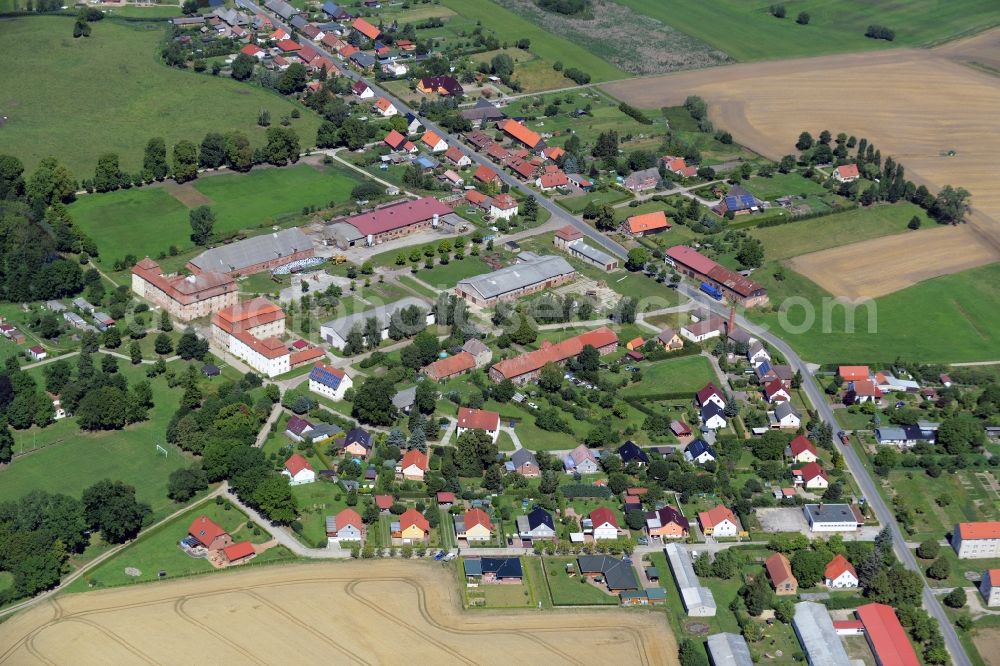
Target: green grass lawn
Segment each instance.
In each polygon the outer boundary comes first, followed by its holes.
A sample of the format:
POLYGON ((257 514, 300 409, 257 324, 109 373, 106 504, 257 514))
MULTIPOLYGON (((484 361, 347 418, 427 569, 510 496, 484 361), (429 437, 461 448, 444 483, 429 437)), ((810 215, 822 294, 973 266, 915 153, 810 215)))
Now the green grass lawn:
POLYGON ((413 291, 419 296, 431 299, 436 299, 438 295, 437 293, 429 289, 410 277, 405 275, 401 275, 398 277, 399 283, 413 291))
POLYGON ((555 606, 566 605, 620 605, 618 597, 607 592, 596 584, 591 582, 579 574, 571 577, 566 572, 566 563, 573 563, 576 569, 576 560, 572 558, 544 558, 542 573, 545 579, 542 584, 547 584, 550 592, 552 601, 555 606))
MULTIPOLYGON (((307 165, 298 165, 287 168, 259 169, 246 174, 223 174, 204 177, 188 185, 206 198, 217 218, 213 231, 222 234, 273 226, 291 216, 297 219, 304 205, 326 205, 331 201, 343 202, 349 199, 351 190, 358 181, 357 175, 350 170, 327 167, 322 171, 307 165)), ((173 244, 183 251, 195 249, 190 240, 189 208, 170 193, 171 188, 158 186, 85 196, 69 207, 75 221, 97 244, 100 251, 100 263, 106 267, 126 254, 155 257, 173 244)))
MULTIPOLYGON (((188 456, 175 447, 165 443, 164 436, 167 424, 179 404, 180 392, 167 387, 166 380, 162 376, 152 381, 154 408, 150 410, 150 419, 122 430, 90 433, 81 432, 71 416, 43 429, 34 428, 23 431, 14 431, 16 451, 36 451, 19 458, 0 472, 0 501, 14 500, 32 490, 38 489, 53 493, 62 493, 79 498, 84 489, 102 479, 120 480, 136 487, 138 500, 151 504, 154 519, 162 517, 178 507, 167 495, 167 482, 171 472, 188 464, 188 456), (167 447, 169 452, 166 458, 156 453, 155 444, 167 447)), ((130 383, 144 377, 142 370, 135 370, 123 362, 120 372, 127 374, 130 383)), ((181 364, 170 364, 180 372, 181 364)))
MULTIPOLYGON (((206 559, 191 557, 179 548, 178 542, 187 536, 188 527, 198 516, 205 515, 228 531, 236 542, 247 540, 258 545, 269 540, 270 536, 262 530, 246 527, 247 516, 228 502, 221 505, 209 501, 184 513, 151 533, 144 536, 70 585, 67 591, 82 592, 95 587, 107 587, 158 580, 159 571, 164 570, 167 578, 213 571, 213 567, 206 559), (128 577, 123 571, 128 567, 133 567, 142 571, 138 577, 128 577)), ((253 562, 263 562, 281 559, 294 559, 293 555, 282 546, 277 546, 255 557, 253 562)))
POLYGON ((475 588, 465 588, 466 605, 470 607, 493 608, 529 608, 533 606, 532 597, 529 588, 522 584, 481 584, 475 588))
POLYGON ((813 325, 803 332, 800 327, 805 322, 801 302, 783 316, 776 312, 762 313, 750 312, 751 319, 768 325, 810 362, 824 363, 861 362, 890 362, 901 356, 907 360, 926 362, 953 362, 991 360, 1000 357, 1000 312, 996 307, 1000 282, 1000 263, 964 272, 936 278, 874 300, 869 311, 862 305, 855 313, 854 332, 845 330, 845 309, 841 307, 830 308, 828 332, 824 332, 823 299, 831 296, 809 280, 786 268, 784 281, 774 280, 775 264, 769 263, 754 273, 753 278, 769 289, 771 304, 778 304, 790 296, 802 297, 810 304, 816 316, 813 325), (940 331, 948 331, 946 339, 941 338, 940 331), (795 327, 784 326, 783 320, 795 327))
POLYGON ((749 181, 742 184, 744 188, 759 198, 770 201, 786 195, 798 195, 823 194, 828 191, 821 185, 794 172, 786 174, 776 173, 768 177, 753 176, 749 181))
POLYGON ((826 216, 770 227, 752 229, 748 233, 763 242, 766 260, 785 259, 842 245, 900 233, 914 233, 906 228, 913 215, 919 218, 926 229, 934 225, 922 209, 908 201, 865 208, 858 208, 826 216))
MULTIPOLYGON (((570 63, 590 74, 593 82, 599 82, 628 77, 626 73, 585 48, 557 35, 551 33, 530 21, 488 0, 443 0, 442 4, 458 14, 462 21, 453 18, 446 23, 450 30, 460 29, 459 23, 468 23, 470 30, 479 22, 493 30, 501 41, 515 42, 526 37, 531 41, 530 51, 541 57, 550 64, 558 61, 570 63)), ((574 85, 571 80, 566 79, 564 86, 574 85)))
POLYGON ((326 541, 325 520, 327 516, 335 515, 347 506, 344 492, 339 484, 318 481, 313 483, 293 487, 292 491, 298 503, 299 509, 299 521, 302 525, 302 535, 308 544, 315 547, 322 547, 326 541))
MULTIPOLYGON (((185 138, 198 143, 208 131, 244 130, 256 147, 265 144, 265 129, 257 126, 258 110, 267 108, 275 120, 302 106, 262 89, 226 78, 168 68, 157 59, 167 23, 124 23, 105 21, 94 24, 91 38, 72 39, 73 17, 41 16, 4 19, 0 30, 9 44, 30 44, 34 57, 9 59, 0 75, 0 108, 8 118, 3 130, 3 150, 20 158, 30 172, 45 156, 55 156, 79 178, 92 177, 98 156, 110 151, 120 155, 122 168, 131 173, 141 170, 144 146, 151 137, 162 136, 169 147, 185 138)), ((306 110, 292 124, 303 146, 313 145, 321 118, 306 110)))
POLYGON ((718 382, 708 359, 700 355, 694 355, 680 358, 641 364, 642 380, 629 386, 621 391, 622 396, 631 396, 669 392, 694 392, 700 389, 708 382, 718 382))
POLYGON ((843 0, 834 4, 817 0, 799 0, 787 4, 787 16, 783 19, 774 18, 767 10, 771 3, 761 0, 707 0, 699 3, 680 0, 618 0, 621 4, 666 23, 706 42, 741 61, 764 60, 930 44, 982 30, 1000 23, 1000 6, 991 0, 955 0, 945 3, 934 0, 910 0, 904 3, 867 2, 863 0, 843 0), (885 25, 896 32, 895 42, 865 38, 864 33, 869 24, 885 25), (808 25, 797 25, 796 18, 800 11, 808 12, 811 20, 808 25))
POLYGON ((609 189, 602 191, 597 191, 577 196, 560 199, 556 202, 574 214, 580 214, 586 207, 588 203, 593 202, 598 205, 606 203, 609 204, 615 204, 632 198, 632 195, 616 189, 609 189))
POLYGON ((940 539, 960 521, 1000 520, 1000 506, 994 493, 985 486, 976 473, 992 474, 992 471, 970 469, 958 470, 953 473, 943 474, 937 478, 930 478, 920 468, 912 470, 897 469, 890 472, 888 488, 901 496, 914 515, 911 535, 916 541, 928 538, 940 539), (944 506, 939 505, 940 500, 946 502, 944 506))
POLYGON ((493 270, 479 257, 466 256, 464 260, 458 261, 453 259, 446 265, 437 264, 433 269, 420 269, 416 275, 425 283, 444 290, 451 290, 459 281, 473 276, 491 272, 493 270))

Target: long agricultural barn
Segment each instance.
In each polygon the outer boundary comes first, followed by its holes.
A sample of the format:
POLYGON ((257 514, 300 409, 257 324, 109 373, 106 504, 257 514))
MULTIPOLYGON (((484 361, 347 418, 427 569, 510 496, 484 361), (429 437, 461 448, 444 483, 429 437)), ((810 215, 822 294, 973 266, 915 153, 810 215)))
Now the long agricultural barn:
POLYGON ((248 275, 276 268, 286 264, 314 256, 313 244, 309 237, 298 228, 292 228, 269 234, 265 234, 207 250, 190 260, 186 266, 195 274, 210 272, 224 273, 235 277, 248 275))
POLYGON ((768 300, 766 288, 736 272, 722 266, 689 247, 683 246, 675 246, 667 249, 667 257, 679 272, 694 279, 709 283, 719 289, 729 299, 746 307, 766 304, 768 300))
POLYGON ((332 222, 329 233, 339 247, 345 248, 357 245, 375 245, 421 231, 437 227, 444 217, 453 215, 452 208, 431 196, 415 200, 407 200, 348 217, 339 219, 332 222))
POLYGON ((578 356, 586 345, 593 346, 602 356, 617 349, 618 338, 615 332, 605 326, 564 340, 558 343, 545 346, 538 350, 526 353, 516 357, 498 362, 489 369, 489 378, 498 383, 510 378, 515 384, 523 384, 537 378, 543 366, 547 363, 563 364, 571 358, 578 356))
MULTIPOLYGON (((368 319, 372 318, 377 321, 381 329, 381 338, 385 340, 388 336, 389 323, 394 314, 408 307, 415 306, 419 309, 424 326, 434 324, 434 314, 429 303, 415 297, 406 297, 393 303, 380 306, 370 310, 345 316, 322 324, 320 331, 321 338, 335 348, 342 349, 346 346, 347 337, 353 327, 358 326, 364 327, 368 319)), ((413 335, 416 331, 407 333, 413 335)))
POLYGON ((561 285, 575 277, 575 270, 563 257, 549 256, 539 256, 529 252, 525 252, 518 256, 518 263, 492 272, 468 278, 459 282, 455 289, 457 295, 478 306, 489 306, 501 301, 507 301, 561 285))

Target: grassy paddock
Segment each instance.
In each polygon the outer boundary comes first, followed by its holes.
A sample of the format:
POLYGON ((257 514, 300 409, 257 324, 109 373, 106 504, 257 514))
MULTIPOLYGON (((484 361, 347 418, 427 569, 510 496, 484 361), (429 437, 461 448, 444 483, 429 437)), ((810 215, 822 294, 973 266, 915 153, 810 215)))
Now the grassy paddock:
POLYGON ((640 396, 646 394, 669 392, 694 392, 702 388, 707 382, 717 382, 716 376, 708 359, 700 355, 696 355, 656 362, 651 364, 643 363, 639 365, 642 371, 642 380, 620 391, 623 396, 640 396))
POLYGON ((619 0, 623 5, 664 22, 712 45, 741 61, 766 60, 888 48, 895 46, 922 46, 973 33, 1000 24, 1000 6, 991 0, 953 0, 945 4, 934 0, 910 0, 904 3, 874 3, 863 0, 843 0, 835 4, 818 0, 799 0, 788 4, 786 19, 777 19, 768 12, 769 3, 740 0, 706 0, 702 2, 683 2, 676 0, 619 0), (895 42, 865 38, 864 33, 869 24, 886 25, 896 32, 895 42), (796 24, 796 17, 800 11, 808 12, 811 19, 807 26, 796 24))
MULTIPOLYGON (((29 45, 33 57, 9 58, 0 75, 0 108, 9 118, 3 129, 3 150, 19 157, 30 172, 44 156, 57 156, 78 178, 91 177, 99 155, 105 152, 119 153, 123 169, 133 174, 141 168, 145 143, 153 136, 163 136, 169 148, 183 138, 199 142, 208 131, 244 130, 256 147, 265 144, 265 129, 256 125, 259 110, 266 107, 276 121, 300 106, 269 91, 225 78, 168 68, 157 59, 166 23, 119 23, 106 20, 95 24, 91 38, 72 39, 73 17, 37 16, 1 20, 0 29, 7 43, 29 45)), ((304 146, 313 145, 320 118, 309 112, 291 123, 304 146)))

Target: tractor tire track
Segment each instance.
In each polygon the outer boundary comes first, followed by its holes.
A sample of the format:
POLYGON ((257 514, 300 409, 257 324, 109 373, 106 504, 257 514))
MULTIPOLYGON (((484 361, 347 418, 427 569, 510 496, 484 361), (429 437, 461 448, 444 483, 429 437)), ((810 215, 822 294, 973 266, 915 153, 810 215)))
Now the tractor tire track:
POLYGON ((219 642, 226 645, 241 655, 249 661, 263 666, 267 666, 267 663, 257 657, 252 653, 216 630, 205 624, 201 623, 194 618, 183 608, 185 603, 190 600, 189 596, 178 597, 174 604, 174 613, 182 619, 193 626, 209 634, 219 642))
POLYGON ((76 622, 92 628, 96 630, 114 643, 118 644, 137 657, 146 663, 152 666, 159 666, 160 662, 157 661, 115 632, 105 627, 94 621, 82 616, 72 615, 66 618, 63 622, 76 622))

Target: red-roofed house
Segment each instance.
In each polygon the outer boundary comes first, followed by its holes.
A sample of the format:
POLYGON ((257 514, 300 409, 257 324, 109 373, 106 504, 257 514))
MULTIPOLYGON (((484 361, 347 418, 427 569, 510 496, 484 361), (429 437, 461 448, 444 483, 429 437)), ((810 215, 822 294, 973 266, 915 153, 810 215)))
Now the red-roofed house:
POLYGON ((828 475, 817 462, 811 462, 806 464, 799 469, 793 469, 792 472, 794 485, 803 486, 807 489, 826 489, 829 485, 829 479, 828 475))
POLYGON ((448 146, 447 142, 433 131, 427 131, 420 137, 420 142, 433 152, 443 152, 448 150, 448 146))
POLYGON ((685 159, 681 157, 665 156, 660 159, 665 165, 667 170, 674 174, 683 178, 689 178, 697 175, 697 167, 686 165, 685 159))
MULTIPOLYGON (((530 162, 520 159, 512 158, 507 162, 507 166, 520 177, 525 180, 534 179, 537 172, 538 171, 537 166, 530 162)), ((535 184, 540 186, 538 183, 535 184)))
POLYGON ((589 518, 592 525, 594 540, 613 540, 618 538, 619 528, 615 514, 610 508, 604 507, 598 507, 591 512, 589 518))
POLYGON ((859 404, 871 401, 877 404, 884 394, 872 379, 865 379, 851 382, 848 387, 847 394, 847 401, 859 404))
POLYGON ((535 181, 535 185, 543 191, 547 191, 568 185, 569 181, 565 173, 559 170, 541 174, 535 181))
POLYGON ((797 594, 798 582, 792 572, 790 563, 787 557, 782 553, 776 553, 765 560, 765 567, 777 595, 781 596, 797 594))
POLYGON ((512 158, 511 152, 501 145, 495 142, 487 145, 486 148, 486 155, 494 161, 504 165, 512 158))
POLYGON ((455 494, 451 492, 441 491, 436 493, 436 499, 439 507, 447 508, 454 504, 456 500, 455 494))
POLYGON ((401 539, 403 544, 408 544, 422 541, 426 541, 429 537, 429 523, 425 517, 418 511, 414 508, 408 508, 399 518, 398 527, 398 531, 393 530, 390 535, 395 538, 401 539))
POLYGON ((858 607, 855 614, 864 625, 866 638, 879 666, 919 666, 920 662, 901 623, 892 607, 884 604, 873 603, 858 607))
POLYGON ((484 165, 480 165, 475 172, 473 176, 475 180, 485 183, 499 182, 500 179, 496 172, 484 165))
POLYGON ((764 386, 764 393, 766 398, 769 403, 787 402, 790 401, 790 396, 785 384, 781 379, 775 379, 764 386))
POLYGON ((468 541, 488 541, 492 536, 493 526, 486 512, 479 508, 468 509, 461 518, 456 517, 455 522, 456 537, 459 539, 464 539, 468 541))
POLYGON ((241 49, 240 53, 250 56, 255 57, 259 60, 261 60, 266 56, 266 51, 258 46, 254 44, 248 44, 241 49))
POLYGON ((428 462, 428 455, 417 449, 409 449, 403 456, 396 469, 397 476, 406 480, 412 480, 423 481, 425 474, 429 467, 428 462))
POLYGON ((301 45, 290 39, 284 39, 279 41, 276 45, 283 53, 288 54, 295 53, 301 50, 301 45))
POLYGON ((366 535, 366 528, 361 517, 356 510, 347 507, 334 516, 326 517, 326 531, 329 543, 346 541, 359 542, 364 540, 366 535))
POLYGON ((490 215, 495 219, 509 219, 518 214, 519 209, 519 205, 516 199, 508 193, 502 193, 492 199, 489 211, 490 215))
POLYGON ((456 146, 451 146, 446 150, 444 157, 458 167, 463 167, 471 164, 471 160, 461 149, 456 146))
POLYGON ((1000 557, 1000 521, 959 522, 953 530, 952 546, 960 559, 971 559, 1000 557))
POLYGON ((348 59, 352 56, 360 52, 359 48, 353 45, 345 43, 342 47, 338 49, 337 53, 340 58, 344 59, 348 59))
POLYGON ((517 121, 512 119, 507 119, 497 125, 499 129, 512 139, 524 145, 530 149, 534 149, 540 145, 542 140, 540 135, 517 121))
POLYGON ((739 531, 739 524, 735 515, 730 509, 720 504, 712 509, 698 514, 698 520, 702 528, 703 533, 707 536, 720 537, 734 537, 738 535, 739 531))
POLYGON ((691 248, 679 245, 669 248, 666 253, 668 262, 682 274, 697 280, 709 283, 722 291, 724 296, 746 307, 767 303, 767 289, 748 278, 720 265, 691 248))
POLYGON ((296 453, 287 459, 282 474, 289 478, 291 485, 301 485, 311 483, 315 481, 315 472, 311 464, 300 454, 296 453))
POLYGON ((989 569, 983 573, 979 589, 983 597, 986 607, 993 607, 1000 606, 1000 569, 989 569))
POLYGON ((406 136, 405 136, 396 130, 391 130, 382 141, 394 151, 399 151, 407 141, 406 136))
POLYGON ((369 39, 374 40, 378 38, 381 33, 379 29, 362 18, 358 17, 352 22, 351 27, 358 32, 369 39))
POLYGON ((248 561, 256 555, 255 549, 252 543, 248 541, 244 541, 233 544, 222 549, 223 555, 225 560, 228 565, 240 564, 248 561))
POLYGON ((381 96, 374 105, 376 110, 384 117, 391 117, 397 115, 398 111, 394 105, 387 99, 381 96))
POLYGON ((461 436, 465 431, 478 429, 486 432, 495 443, 499 434, 500 418, 497 412, 483 410, 465 407, 460 407, 458 413, 458 419, 456 437, 461 436))
POLYGON ((431 379, 435 381, 442 381, 469 371, 475 368, 475 360, 473 356, 465 351, 459 353, 436 361, 430 364, 423 369, 424 374, 431 379))
POLYGON ((837 182, 848 183, 858 180, 860 176, 858 168, 856 164, 848 164, 836 167, 833 173, 833 177, 837 182))
POLYGON ((201 515, 192 522, 188 530, 188 535, 196 541, 198 545, 209 550, 218 550, 226 547, 232 544, 232 539, 228 533, 220 526, 205 515, 201 515))
POLYGON ((656 234, 670 229, 671 225, 666 216, 664 211, 654 211, 654 212, 628 217, 622 225, 622 231, 635 237, 642 237, 648 235, 656 234))
POLYGON ((27 351, 28 355, 31 359, 35 361, 39 361, 43 360, 47 357, 47 353, 45 349, 38 345, 34 345, 36 346, 29 347, 27 351))
POLYGON ((838 367, 838 374, 844 382, 859 381, 869 379, 871 375, 870 370, 868 366, 849 366, 843 365, 838 367))
POLYGON ((373 90, 363 81, 359 80, 352 87, 352 93, 361 99, 369 99, 374 98, 375 95, 373 90))
POLYGON ((548 346, 544 346, 540 349, 498 362, 490 368, 489 375, 491 380, 497 383, 509 378, 518 385, 536 379, 542 367, 547 363, 563 364, 571 358, 577 357, 586 345, 594 346, 602 356, 617 350, 618 338, 615 332, 606 327, 601 327, 548 346))
POLYGON ((542 152, 543 156, 550 160, 555 161, 557 160, 565 154, 565 150, 562 148, 554 146, 550 146, 545 148, 542 152))
POLYGON ((818 451, 815 446, 808 438, 803 435, 797 435, 791 442, 789 446, 790 452, 790 456, 793 462, 803 464, 818 461, 818 451))
POLYGON ((238 288, 234 278, 224 273, 205 271, 196 275, 182 276, 178 275, 168 276, 163 274, 158 263, 147 257, 138 262, 132 269, 132 290, 137 296, 163 308, 172 316, 185 321, 209 315, 220 310, 236 305, 239 299, 238 288))
POLYGON ((394 502, 394 497, 391 495, 375 495, 374 498, 375 503, 380 512, 384 513, 388 513, 394 502))
POLYGON ((726 405, 724 394, 712 383, 709 383, 696 393, 696 402, 699 407, 703 407, 710 402, 715 404, 720 408, 724 409, 726 405))
POLYGON ((841 554, 837 554, 826 566, 824 576, 826 586, 830 588, 857 588, 859 585, 859 580, 854 566, 841 554))

